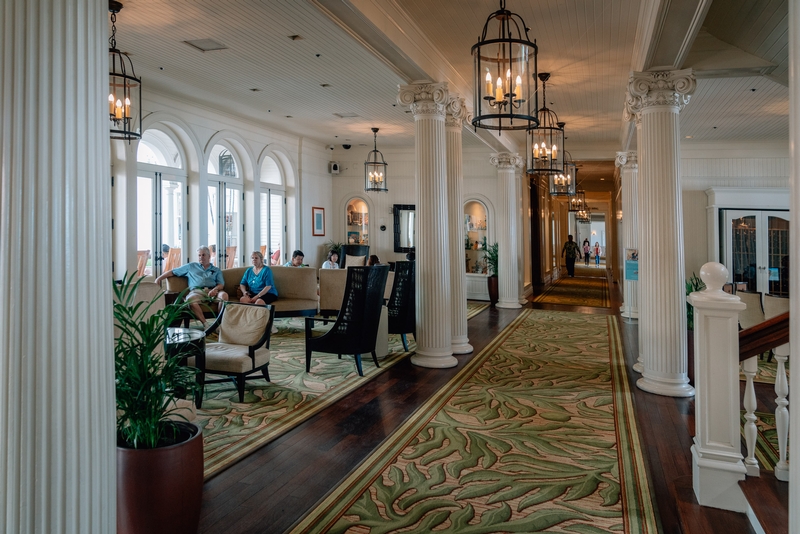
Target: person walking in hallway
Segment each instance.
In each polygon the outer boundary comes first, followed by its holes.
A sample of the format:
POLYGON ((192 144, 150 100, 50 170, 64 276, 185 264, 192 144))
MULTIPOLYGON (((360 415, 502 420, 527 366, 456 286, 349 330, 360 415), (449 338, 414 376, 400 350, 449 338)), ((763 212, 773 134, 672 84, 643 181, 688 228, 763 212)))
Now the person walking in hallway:
POLYGON ((566 258, 566 265, 568 274, 570 277, 574 277, 575 269, 575 261, 581 257, 580 247, 573 240, 573 236, 568 234, 568 239, 563 246, 561 256, 566 258))
POLYGON ((591 248, 590 243, 588 239, 585 239, 583 243, 583 253, 585 261, 585 266, 589 267, 589 263, 591 248))
MULTIPOLYGON (((599 242, 596 242, 594 247, 595 263, 595 264, 598 268, 600 265, 601 248, 599 244, 599 242)), ((588 264, 588 258, 587 260, 587 266, 588 264)))

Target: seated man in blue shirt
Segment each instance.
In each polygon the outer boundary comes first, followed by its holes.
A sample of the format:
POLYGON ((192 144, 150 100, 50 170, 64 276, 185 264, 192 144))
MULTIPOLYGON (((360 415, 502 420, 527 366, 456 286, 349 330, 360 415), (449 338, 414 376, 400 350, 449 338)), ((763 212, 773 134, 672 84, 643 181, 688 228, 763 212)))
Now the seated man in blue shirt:
POLYGON ((186 298, 190 303, 190 307, 205 329, 207 325, 200 303, 204 300, 218 300, 218 313, 221 309, 224 301, 228 300, 228 294, 222 290, 224 286, 224 280, 220 269, 210 263, 211 253, 208 247, 202 246, 197 249, 198 262, 186 264, 165 272, 155 279, 155 283, 159 284, 162 280, 174 276, 187 276, 190 291, 186 298))
POLYGON ((302 267, 303 265, 304 253, 300 250, 295 250, 292 254, 292 259, 286 262, 283 266, 288 267, 302 267))

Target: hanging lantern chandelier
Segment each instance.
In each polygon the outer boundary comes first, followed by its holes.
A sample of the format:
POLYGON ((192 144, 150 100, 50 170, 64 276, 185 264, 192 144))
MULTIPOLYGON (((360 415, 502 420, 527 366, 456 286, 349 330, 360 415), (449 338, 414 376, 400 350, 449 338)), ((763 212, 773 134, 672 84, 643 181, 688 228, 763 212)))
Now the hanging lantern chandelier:
POLYGON ((374 148, 368 155, 365 165, 365 192, 388 192, 386 180, 388 163, 387 165, 381 152, 377 150, 377 133, 379 129, 374 127, 371 129, 374 134, 374 148))
POLYGON ((553 173, 549 174, 549 191, 552 196, 572 196, 576 195, 577 172, 577 167, 568 152, 564 150, 563 157, 564 171, 557 174, 553 173))
POLYGON ((505 0, 500 0, 500 9, 488 17, 479 40, 472 48, 474 68, 474 115, 472 122, 474 127, 495 130, 527 130, 539 124, 536 114, 538 107, 537 55, 539 47, 527 37, 529 29, 520 16, 505 9, 505 0))
POLYGON ((112 26, 109 41, 109 91, 108 102, 110 125, 110 138, 130 141, 140 139, 142 130, 141 125, 141 80, 136 77, 133 64, 128 54, 117 49, 116 40, 116 14, 120 12, 123 7, 122 3, 115 0, 109 0, 109 6, 112 26))
POLYGON ((528 173, 535 174, 562 174, 564 170, 563 160, 564 140, 564 122, 560 122, 556 113, 547 107, 546 94, 546 83, 550 76, 550 73, 539 73, 538 77, 542 82, 542 90, 543 102, 542 107, 538 112, 539 124, 529 130, 530 142, 530 152, 528 173))
POLYGON ((585 191, 581 190, 577 190, 575 195, 570 198, 569 203, 569 211, 572 212, 584 211, 586 206, 585 191))

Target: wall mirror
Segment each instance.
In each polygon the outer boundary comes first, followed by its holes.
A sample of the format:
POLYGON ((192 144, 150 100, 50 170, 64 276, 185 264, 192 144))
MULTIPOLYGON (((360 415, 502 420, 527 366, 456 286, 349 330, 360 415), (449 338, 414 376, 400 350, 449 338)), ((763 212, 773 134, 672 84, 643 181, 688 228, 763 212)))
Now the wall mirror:
POLYGON ((393 208, 394 220, 394 252, 406 253, 415 251, 415 226, 416 221, 414 205, 408 205, 394 204, 393 208))

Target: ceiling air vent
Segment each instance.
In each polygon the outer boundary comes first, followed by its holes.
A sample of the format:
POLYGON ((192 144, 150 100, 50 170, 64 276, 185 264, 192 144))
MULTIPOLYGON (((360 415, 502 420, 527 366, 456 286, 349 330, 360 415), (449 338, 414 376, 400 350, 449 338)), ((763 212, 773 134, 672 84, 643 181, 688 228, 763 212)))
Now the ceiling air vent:
POLYGON ((359 115, 355 113, 351 112, 345 112, 343 113, 333 113, 333 115, 339 118, 352 118, 359 117, 359 115))
POLYGON ((211 39, 198 39, 200 40, 182 41, 186 44, 203 52, 228 49, 228 47, 211 39))

